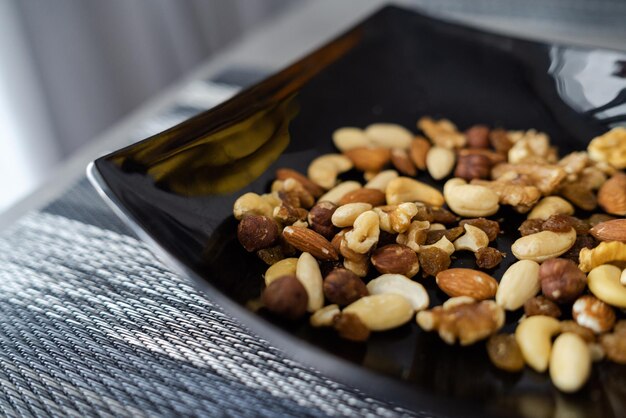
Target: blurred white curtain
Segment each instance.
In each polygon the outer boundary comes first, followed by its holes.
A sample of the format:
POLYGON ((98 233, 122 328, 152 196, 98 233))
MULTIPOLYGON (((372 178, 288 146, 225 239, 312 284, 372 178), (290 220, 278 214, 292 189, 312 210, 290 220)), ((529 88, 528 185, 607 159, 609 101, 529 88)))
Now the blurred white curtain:
POLYGON ((53 165, 112 124, 118 119, 265 18, 300 0, 0 0, 0 209, 39 182, 53 165))

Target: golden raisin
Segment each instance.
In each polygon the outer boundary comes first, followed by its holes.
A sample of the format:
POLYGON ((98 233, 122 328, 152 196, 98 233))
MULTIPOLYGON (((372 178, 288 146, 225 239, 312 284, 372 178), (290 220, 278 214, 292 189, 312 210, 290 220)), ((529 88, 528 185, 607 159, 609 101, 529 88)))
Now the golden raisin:
POLYGON ((520 232, 521 236, 525 236, 540 232, 542 231, 542 225, 544 221, 541 219, 527 219, 522 223, 518 229, 520 232))
POLYGON ((454 223, 458 220, 457 216, 453 213, 444 208, 432 208, 431 206, 430 210, 432 214, 432 222, 441 223, 445 225, 454 223))
POLYGON ((495 240, 498 236, 500 232, 500 227, 498 222, 484 218, 474 218, 472 219, 468 219, 462 220, 458 225, 462 227, 466 224, 468 224, 478 228, 484 231, 488 237, 490 242, 495 240))
POLYGON ((572 228, 573 222, 570 216, 562 214, 556 214, 551 216, 543 222, 541 226, 541 230, 545 230, 555 232, 568 232, 572 228))
POLYGON ((478 267, 484 269, 490 269, 494 268, 501 262, 503 258, 503 254, 495 248, 491 247, 483 247, 478 250, 475 254, 476 262, 478 267))
POLYGON ((422 249, 418 255, 420 265, 424 276, 436 276, 440 272, 449 268, 451 262, 450 257, 445 251, 435 247, 422 249))
POLYGON ((490 337, 487 343, 487 352, 491 361, 498 368, 510 372, 518 372, 522 370, 525 364, 519 347, 513 334, 498 334, 490 337))

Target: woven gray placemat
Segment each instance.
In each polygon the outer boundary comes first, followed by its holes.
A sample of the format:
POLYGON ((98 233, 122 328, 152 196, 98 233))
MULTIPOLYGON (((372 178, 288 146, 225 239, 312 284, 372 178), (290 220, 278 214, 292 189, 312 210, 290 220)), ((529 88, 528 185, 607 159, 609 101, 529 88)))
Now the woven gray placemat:
MULTIPOLYGON (((381 416, 386 417, 415 415, 341 385, 294 361, 248 330, 197 291, 188 279, 173 274, 155 258, 149 250, 109 209, 86 180, 82 179, 62 196, 40 211, 29 214, 0 236, 0 412, 4 416, 105 416, 294 416, 381 416)), ((129 142, 166 128, 211 106, 211 102, 195 96, 199 92, 192 89, 178 103, 140 128, 129 142)), ((201 91, 228 89, 223 83, 196 84, 201 91)), ((225 92, 221 91, 214 97, 223 97, 225 92)))

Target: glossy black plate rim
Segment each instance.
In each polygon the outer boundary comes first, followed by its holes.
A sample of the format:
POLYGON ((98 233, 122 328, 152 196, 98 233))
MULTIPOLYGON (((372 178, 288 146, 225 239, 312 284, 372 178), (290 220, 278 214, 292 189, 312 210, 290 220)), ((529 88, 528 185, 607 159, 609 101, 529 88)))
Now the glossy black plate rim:
MULTIPOLYGON (((381 373, 355 365, 315 346, 270 323, 233 300, 160 245, 142 226, 141 221, 135 218, 111 189, 93 161, 87 168, 87 177, 100 195, 116 214, 143 242, 147 243, 157 257, 178 274, 191 278, 199 289, 245 326, 288 354, 288 356, 323 373, 331 378, 384 400, 393 402, 421 413, 455 416, 491 416, 484 408, 469 401, 425 392, 381 373)), ((545 45, 560 45, 559 43, 547 41, 541 42, 481 30, 475 27, 444 20, 411 9, 410 11, 430 20, 457 27, 477 33, 500 38, 545 45)), ((316 50, 321 49, 345 35, 341 34, 316 50)), ((395 6, 387 6, 372 13, 376 14, 387 8, 395 6)), ((249 89, 246 89, 228 100, 232 100, 249 89)), ((293 64, 286 67, 282 71, 293 66, 293 64)), ((308 57, 312 51, 303 56, 308 57)), ((347 31, 351 31, 358 23, 347 31)), ((266 82, 262 80, 257 85, 266 82)))

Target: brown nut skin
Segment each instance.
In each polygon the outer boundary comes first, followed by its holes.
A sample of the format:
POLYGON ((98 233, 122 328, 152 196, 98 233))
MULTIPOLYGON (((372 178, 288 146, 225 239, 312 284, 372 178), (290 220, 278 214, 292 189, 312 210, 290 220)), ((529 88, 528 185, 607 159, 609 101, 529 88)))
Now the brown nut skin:
POLYGON ((626 216, 626 174, 619 172, 604 183, 598 192, 598 202, 603 209, 608 213, 615 215, 626 216))
POLYGON ((419 261, 417 255, 413 250, 406 246, 398 244, 390 244, 377 249, 372 253, 371 262, 378 271, 383 274, 389 273, 396 274, 400 274, 410 278, 414 276, 419 270, 419 261))
POLYGON ((238 224, 237 234, 239 241, 246 251, 252 252, 271 247, 276 244, 279 236, 278 226, 273 220, 266 216, 254 215, 250 215, 243 218, 238 224))
POLYGON ((489 137, 490 129, 486 125, 482 125, 478 124, 480 125, 475 125, 469 128, 465 131, 465 135, 467 140, 467 147, 472 148, 485 149, 490 147, 489 137))
POLYGON ((262 301, 264 305, 269 311, 278 316, 291 320, 295 320, 303 316, 307 312, 308 298, 306 290, 297 278, 293 275, 287 275, 274 280, 264 291, 262 295, 262 301))
POLYGON ((426 170, 426 156, 431 146, 430 142, 426 139, 418 136, 412 142, 409 151, 409 155, 411 159, 415 165, 419 170, 426 170))
POLYGON ((524 312, 527 317, 538 315, 549 316, 555 318, 559 318, 562 314, 562 313, 558 305, 557 305, 549 299, 544 296, 539 295, 529 299, 524 304, 524 312))
POLYGON ((468 181, 475 179, 485 179, 489 177, 491 168, 491 161, 487 156, 478 154, 471 154, 467 155, 459 156, 458 159, 454 174, 455 177, 462 178, 468 181))
POLYGON ((343 306, 348 305, 357 300, 369 294, 366 286, 361 279, 354 272, 342 268, 338 268, 329 273, 324 280, 323 287, 324 294, 327 300, 338 305, 343 306))
POLYGON ((350 203, 369 203, 374 207, 384 205, 386 202, 386 196, 381 190, 368 188, 361 188, 345 194, 339 201, 339 206, 341 206, 350 203))
POLYGON ((570 260, 559 258, 546 260, 541 266, 539 272, 539 278, 541 283, 542 293, 549 299, 557 303, 566 303, 574 301, 584 290, 586 286, 586 276, 578 267, 575 263, 570 260))
POLYGON ((285 180, 289 178, 292 178, 296 180, 314 197, 319 197, 323 195, 325 191, 322 187, 316 184, 304 175, 292 169, 286 168, 281 168, 276 171, 276 176, 277 180, 285 180))
POLYGON ((343 314, 336 315, 333 320, 333 326, 341 338, 356 342, 362 342, 367 340, 370 335, 370 331, 362 322, 357 315, 349 313, 341 313, 343 314))
POLYGON ((331 218, 338 206, 331 202, 327 201, 323 201, 314 205, 309 212, 307 218, 310 228, 330 241, 335 236, 337 229, 332 223, 331 218))

